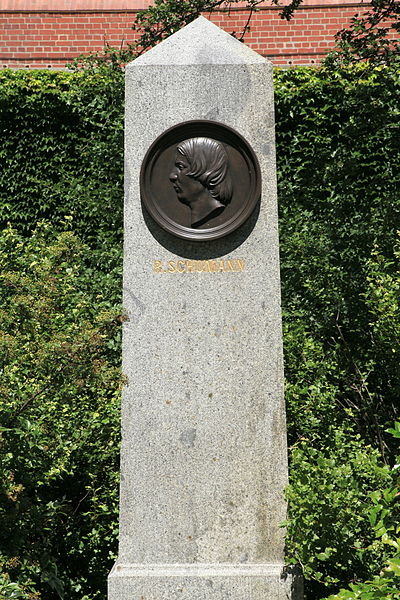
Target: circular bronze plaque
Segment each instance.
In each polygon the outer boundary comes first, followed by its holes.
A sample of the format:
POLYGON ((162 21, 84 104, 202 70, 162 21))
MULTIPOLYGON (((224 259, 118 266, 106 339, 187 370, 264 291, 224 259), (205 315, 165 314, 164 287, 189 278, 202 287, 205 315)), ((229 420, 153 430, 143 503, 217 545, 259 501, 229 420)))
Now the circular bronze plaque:
POLYGON ((252 213, 260 198, 261 186, 260 168, 254 152, 244 138, 232 129, 220 123, 205 120, 184 122, 169 129, 156 139, 147 152, 142 165, 140 180, 142 202, 149 213, 162 228, 175 236, 193 241, 210 240, 220 238, 230 233, 242 225, 252 213))

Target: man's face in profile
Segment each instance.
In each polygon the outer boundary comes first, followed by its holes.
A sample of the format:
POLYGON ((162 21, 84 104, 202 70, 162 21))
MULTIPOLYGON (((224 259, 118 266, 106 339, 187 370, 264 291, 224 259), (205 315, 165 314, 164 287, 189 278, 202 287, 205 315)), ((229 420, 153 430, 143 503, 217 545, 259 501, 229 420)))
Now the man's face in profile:
POLYGON ((197 196, 205 189, 202 183, 192 177, 187 175, 191 168, 186 157, 182 156, 180 153, 176 153, 174 166, 170 174, 169 178, 172 183, 178 198, 182 203, 189 205, 196 200, 197 196))
POLYGON ((195 228, 204 224, 208 220, 217 216, 225 209, 226 203, 230 200, 232 193, 230 178, 228 178, 228 157, 222 144, 210 138, 200 137, 185 140, 178 145, 176 149, 174 164, 170 173, 169 177, 179 201, 187 205, 190 209, 190 217, 191 227, 195 228))

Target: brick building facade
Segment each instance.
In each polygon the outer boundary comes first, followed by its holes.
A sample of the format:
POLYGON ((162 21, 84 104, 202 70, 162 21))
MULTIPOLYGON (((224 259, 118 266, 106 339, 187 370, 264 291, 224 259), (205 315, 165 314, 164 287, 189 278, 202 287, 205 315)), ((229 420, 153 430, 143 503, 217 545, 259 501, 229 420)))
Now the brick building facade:
MULTIPOLYGON (((131 28, 137 12, 149 5, 149 0, 0 0, 0 67, 25 68, 61 68, 77 56, 102 49, 105 43, 115 47, 135 40, 131 28)), ((355 2, 350 0, 305 0, 291 21, 282 20, 279 15, 279 9, 268 2, 263 3, 251 19, 251 29, 245 39, 247 44, 277 65, 316 64, 334 45, 334 35, 339 29, 346 27, 354 14, 365 12, 369 0, 355 2)), ((212 14, 210 19, 228 32, 240 32, 248 18, 248 12, 238 5, 228 11, 220 11, 212 14)))

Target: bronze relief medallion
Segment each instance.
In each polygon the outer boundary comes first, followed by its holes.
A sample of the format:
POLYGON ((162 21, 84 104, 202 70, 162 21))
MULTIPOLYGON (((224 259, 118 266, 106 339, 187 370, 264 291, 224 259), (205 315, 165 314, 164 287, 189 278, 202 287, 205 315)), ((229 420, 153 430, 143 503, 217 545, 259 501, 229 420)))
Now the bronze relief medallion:
POLYGON ((259 164, 254 152, 244 138, 231 128, 217 122, 201 120, 182 123, 173 127, 165 132, 155 140, 147 152, 141 167, 140 183, 142 203, 155 221, 165 230, 178 237, 193 241, 202 241, 220 238, 230 233, 242 225, 253 212, 260 198, 261 188, 261 178, 259 164))

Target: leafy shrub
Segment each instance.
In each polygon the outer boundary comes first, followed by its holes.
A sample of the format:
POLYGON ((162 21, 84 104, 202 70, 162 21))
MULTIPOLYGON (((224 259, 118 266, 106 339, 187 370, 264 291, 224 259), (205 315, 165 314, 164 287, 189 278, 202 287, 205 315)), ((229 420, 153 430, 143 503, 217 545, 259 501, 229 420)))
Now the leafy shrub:
POLYGON ((351 430, 336 429, 331 431, 332 439, 323 449, 313 447, 312 441, 305 439, 292 449, 291 460, 291 485, 288 490, 288 498, 291 505, 289 526, 288 549, 293 555, 292 562, 300 562, 307 578, 318 583, 308 586, 321 594, 324 584, 334 590, 334 584, 366 578, 380 567, 386 557, 384 544, 373 544, 374 532, 369 520, 370 511, 374 505, 370 495, 377 489, 382 489, 392 482, 388 466, 381 466, 379 452, 365 445, 351 430))
MULTIPOLYGON (((369 520, 376 538, 368 548, 359 548, 362 555, 378 545, 386 547, 386 563, 383 569, 371 579, 363 582, 350 584, 350 589, 342 589, 339 593, 329 597, 328 600, 381 600, 386 599, 399 600, 400 596, 400 525, 399 521, 400 511, 398 500, 400 479, 399 474, 400 464, 399 466, 400 455, 392 471, 394 486, 380 491, 376 491, 371 494, 372 506, 369 511, 369 520)), ((400 422, 395 422, 395 428, 387 429, 396 439, 400 439, 400 422)))
POLYGON ((0 262, 2 270, 0 290, 0 436, 0 527, 1 531, 0 558, 3 573, 0 587, 5 598, 104 598, 105 575, 115 554, 117 508, 119 429, 118 423, 120 382, 119 365, 119 312, 101 293, 101 281, 93 281, 82 268, 88 250, 72 233, 65 231, 55 237, 49 224, 44 223, 26 240, 9 227, 0 236, 0 262))

